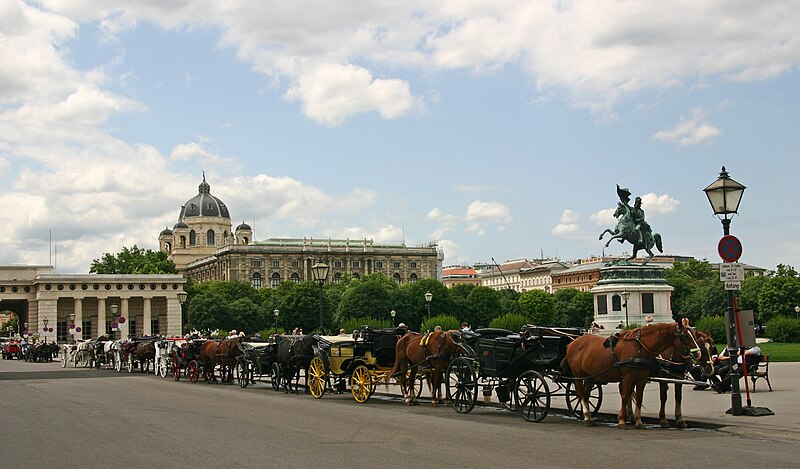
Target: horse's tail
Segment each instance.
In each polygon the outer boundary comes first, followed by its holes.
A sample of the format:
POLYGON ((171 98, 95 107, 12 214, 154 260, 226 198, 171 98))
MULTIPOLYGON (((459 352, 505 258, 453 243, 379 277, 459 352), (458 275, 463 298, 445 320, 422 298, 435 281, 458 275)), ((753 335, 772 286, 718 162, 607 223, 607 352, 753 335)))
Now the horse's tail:
POLYGON ((572 376, 572 372, 569 366, 569 364, 567 359, 566 357, 561 360, 560 368, 564 376, 570 377, 572 376))
POLYGON ((654 233, 655 244, 659 252, 663 253, 662 239, 659 233, 654 233))
POLYGON ((397 341, 395 345, 396 349, 395 360, 394 365, 386 375, 384 379, 385 384, 388 384, 390 380, 395 374, 399 372, 400 368, 402 367, 402 363, 405 358, 405 354, 403 350, 405 342, 403 339, 407 336, 401 336, 397 341))

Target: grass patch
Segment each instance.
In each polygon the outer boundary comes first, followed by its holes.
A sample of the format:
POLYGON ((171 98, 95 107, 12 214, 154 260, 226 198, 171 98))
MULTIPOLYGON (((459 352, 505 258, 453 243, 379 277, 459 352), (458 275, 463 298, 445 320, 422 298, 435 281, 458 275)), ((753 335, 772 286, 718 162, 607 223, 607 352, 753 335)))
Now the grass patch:
POLYGON ((757 344, 761 349, 763 354, 772 354, 770 360, 777 362, 800 362, 800 343, 785 343, 766 342, 757 344))

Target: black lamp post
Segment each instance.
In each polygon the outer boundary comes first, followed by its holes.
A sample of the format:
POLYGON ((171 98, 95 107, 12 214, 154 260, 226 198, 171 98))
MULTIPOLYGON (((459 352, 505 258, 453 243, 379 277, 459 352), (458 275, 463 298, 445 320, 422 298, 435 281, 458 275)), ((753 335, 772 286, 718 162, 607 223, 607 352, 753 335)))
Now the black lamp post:
POLYGON ((183 330, 184 325, 185 327, 186 319, 184 309, 184 305, 188 298, 188 293, 184 291, 177 292, 177 298, 179 302, 181 310, 181 330, 183 330))
MULTIPOLYGON (((115 333, 115 337, 116 339, 116 331, 120 331, 120 325, 118 322, 118 316, 119 306, 116 304, 111 304, 109 307, 111 314, 112 318, 112 322, 113 324, 117 324, 116 328, 112 328, 112 332, 114 332, 115 333)), ((180 301, 180 294, 178 297, 180 301)))
POLYGON ((43 320, 42 320, 44 328, 43 329, 43 338, 44 336, 43 342, 47 343, 48 329, 49 319, 47 318, 43 318, 43 320))
MULTIPOLYGON (((390 313, 390 315, 392 319, 392 328, 394 328, 395 324, 396 311, 395 310, 391 310, 390 313)), ((800 307, 797 308, 800 309, 800 307)))
MULTIPOLYGON (((718 179, 704 189, 715 215, 722 221, 724 236, 730 235, 730 218, 728 217, 738 213, 738 209, 745 187, 741 184, 731 179, 724 166, 723 166, 718 179)), ((737 357, 738 357, 737 330, 733 290, 727 290, 728 353, 730 358, 731 368, 730 376, 732 389, 731 396, 731 408, 730 412, 734 415, 744 415, 739 386, 739 380, 740 372, 737 357)))
POLYGON ((278 323, 279 313, 280 315, 279 309, 276 308, 273 312, 275 320, 275 326, 274 330, 276 335, 278 332, 278 323))
POLYGON ((430 307, 433 295, 432 293, 428 291, 424 296, 426 301, 427 309, 427 319, 430 320, 430 307))
POLYGON ((630 295, 630 291, 624 290, 622 294, 623 299, 624 303, 623 304, 625 311, 625 321, 626 329, 629 325, 628 304, 628 300, 630 295))
POLYGON ((319 284, 319 320, 320 334, 324 334, 324 326, 323 303, 324 303, 323 286, 329 271, 329 266, 320 260, 311 267, 313 279, 319 284))
POLYGON ((795 306, 794 311, 795 309, 796 315, 796 319, 800 318, 800 306, 795 306))

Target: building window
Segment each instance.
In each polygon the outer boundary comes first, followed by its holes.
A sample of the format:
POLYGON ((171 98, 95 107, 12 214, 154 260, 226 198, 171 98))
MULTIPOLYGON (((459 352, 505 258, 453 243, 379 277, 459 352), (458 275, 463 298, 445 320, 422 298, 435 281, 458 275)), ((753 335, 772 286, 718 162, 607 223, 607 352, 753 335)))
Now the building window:
POLYGON ((184 236, 180 236, 180 247, 182 248, 186 248, 186 237, 184 236))
POLYGON ((398 261, 394 261, 393 263, 393 267, 397 269, 399 269, 401 267, 401 263, 398 261))
POLYGON ((296 273, 292 273, 290 277, 290 281, 296 284, 299 284, 300 282, 300 278, 298 274, 296 273))
POLYGON ((215 234, 213 230, 208 230, 207 233, 207 245, 212 246, 215 244, 215 234))
POLYGON ((272 289, 277 288, 280 284, 281 279, 280 274, 276 273, 273 273, 270 279, 270 285, 272 289))
POLYGON ((642 305, 642 314, 655 314, 654 307, 654 298, 652 293, 641 293, 642 305))
POLYGON ((280 261, 278 260, 272 260, 271 263, 272 268, 280 268, 280 261))
POLYGON ((360 275, 357 273, 353 273, 352 276, 353 279, 360 279, 360 275))
POLYGON ((291 268, 299 268, 299 261, 297 260, 292 260, 291 263, 291 268))
POLYGON ((92 337, 92 327, 91 320, 83 320, 82 323, 82 330, 81 332, 83 341, 84 340, 90 340, 92 337))
POLYGON ((342 277, 340 273, 336 273, 333 277, 333 283, 336 284, 340 283, 342 277))
POLYGON ((157 318, 152 318, 151 321, 151 334, 153 335, 160 334, 159 323, 159 319, 157 318))
POLYGON ((137 323, 136 319, 130 319, 129 324, 129 335, 132 336, 136 336, 137 334, 137 323))
POLYGON ((252 260, 251 263, 251 267, 254 268, 260 268, 261 266, 261 260, 252 260))
POLYGON ((392 278, 393 278, 394 281, 399 284, 401 283, 401 278, 399 273, 395 273, 392 278))
POLYGON ((262 286, 262 279, 261 274, 256 272, 252 274, 251 279, 251 286, 256 289, 260 289, 262 286))
POLYGON ((351 263, 351 267, 354 268, 360 268, 360 261, 352 261, 351 263))
POLYGON ((57 335, 56 340, 60 342, 67 342, 67 321, 57 321, 56 328, 56 333, 57 335))
POLYGON ((409 283, 416 283, 418 279, 417 275, 413 273, 412 273, 409 278, 409 283))
POLYGON ((338 261, 334 261, 334 268, 342 268, 343 266, 343 265, 342 261, 336 260, 338 261))
POLYGON ((410 263, 410 267, 415 269, 416 267, 417 269, 417 262, 415 261, 411 261, 410 263))
POLYGON ((612 298, 612 311, 620 311, 622 310, 622 306, 621 297, 618 295, 613 295, 612 298))
POLYGON ((375 268, 378 269, 382 269, 383 267, 383 262, 381 261, 376 261, 375 264, 375 268))
POLYGON ((605 295, 598 295, 597 298, 597 307, 598 315, 601 315, 608 314, 607 303, 607 296, 605 295))
POLYGON ((190 246, 192 246, 196 245, 196 232, 193 230, 192 229, 189 233, 189 242, 190 246))

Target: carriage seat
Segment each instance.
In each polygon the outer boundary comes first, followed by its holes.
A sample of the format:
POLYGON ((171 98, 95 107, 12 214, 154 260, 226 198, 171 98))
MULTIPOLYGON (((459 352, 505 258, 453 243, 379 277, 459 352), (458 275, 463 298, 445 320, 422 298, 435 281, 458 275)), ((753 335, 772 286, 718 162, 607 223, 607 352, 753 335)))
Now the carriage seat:
POLYGON ((489 338, 504 337, 509 336, 515 334, 511 331, 506 329, 496 328, 480 328, 482 329, 477 329, 473 332, 480 334, 481 338, 489 338))

